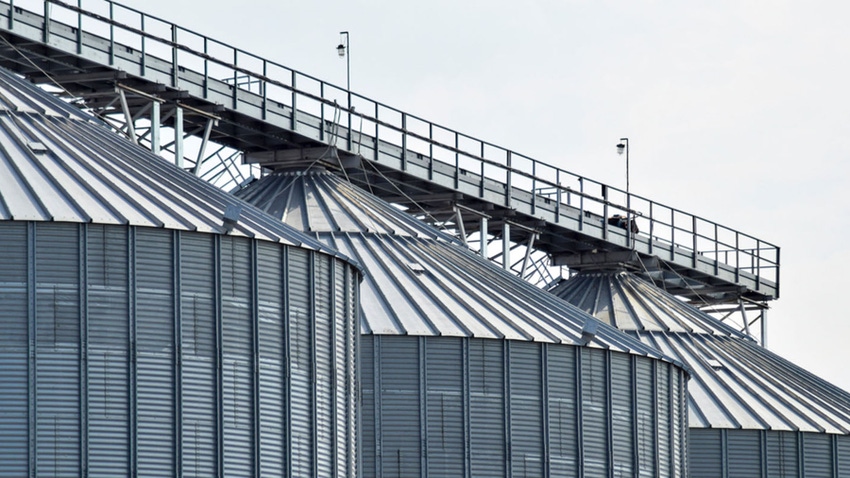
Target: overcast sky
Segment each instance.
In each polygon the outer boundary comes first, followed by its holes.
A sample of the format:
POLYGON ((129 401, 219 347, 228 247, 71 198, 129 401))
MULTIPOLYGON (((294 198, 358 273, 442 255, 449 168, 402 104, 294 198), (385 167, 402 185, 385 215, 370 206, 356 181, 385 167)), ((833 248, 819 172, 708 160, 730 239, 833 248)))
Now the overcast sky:
POLYGON ((769 346, 773 351, 850 391, 848 307, 845 303, 845 278, 850 262, 850 202, 847 143, 850 124, 849 2, 833 1, 566 1, 327 1, 318 2, 175 0, 124 0, 126 4, 333 83, 345 85, 345 62, 335 54, 340 30, 350 31, 352 90, 386 104, 587 177, 625 188, 624 166, 614 147, 621 136, 630 137, 632 192, 759 237, 782 247, 782 296, 769 311, 769 346))

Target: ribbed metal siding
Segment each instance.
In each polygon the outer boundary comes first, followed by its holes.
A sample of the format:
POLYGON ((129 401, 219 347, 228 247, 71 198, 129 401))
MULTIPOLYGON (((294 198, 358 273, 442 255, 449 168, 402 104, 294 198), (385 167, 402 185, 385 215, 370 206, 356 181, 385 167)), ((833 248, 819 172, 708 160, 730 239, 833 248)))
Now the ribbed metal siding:
POLYGON ((610 357, 611 374, 612 444, 616 444, 611 451, 612 455, 614 476, 632 476, 636 454, 634 449, 635 435, 635 419, 633 411, 635 404, 633 403, 634 385, 632 378, 634 374, 631 368, 630 356, 618 354, 610 357))
POLYGON ((734 477, 750 477, 779 476, 793 478, 833 478, 850 476, 850 436, 799 432, 721 429, 690 429, 690 456, 691 476, 695 478, 723 476, 734 477))
POLYGON ((251 258, 251 242, 224 237, 220 241, 221 276, 222 358, 222 390, 224 471, 226 476, 241 477, 255 476, 254 453, 255 412, 254 407, 254 321, 252 315, 251 300, 253 293, 251 258))
POLYGON ((762 455, 761 436, 759 431, 751 430, 736 430, 731 432, 724 430, 728 468, 728 476, 747 478, 760 478, 762 475, 761 459, 762 455))
POLYGON ((129 423, 130 417, 129 371, 130 363, 128 346, 130 342, 128 278, 128 243, 126 231, 94 225, 87 228, 86 241, 86 270, 88 297, 88 322, 87 326, 88 346, 88 407, 89 439, 88 468, 91 477, 112 478, 118 472, 130 470, 131 463, 129 423))
POLYGON ((77 476, 81 457, 80 442, 73 438, 80 435, 80 366, 79 253, 79 229, 55 224, 49 224, 38 228, 36 235, 35 267, 36 271, 36 369, 35 385, 36 433, 36 465, 40 473, 58 477, 77 476))
MULTIPOLYGON (((676 379, 671 376, 669 367, 655 367, 656 379, 655 392, 656 396, 655 400, 657 415, 657 427, 658 433, 657 446, 659 477, 664 478, 669 478, 676 475, 676 470, 669 465, 676 462, 672 459, 674 451, 672 447, 672 429, 675 425, 671 418, 674 401, 671 397, 671 381, 676 379)), ((689 441, 688 445, 691 449, 694 445, 689 441)))
POLYGON ((284 254, 279 247, 267 244, 258 244, 258 256, 264 258, 257 263, 258 273, 258 294, 259 300, 258 315, 260 415, 260 476, 286 476, 289 455, 285 452, 288 442, 288 417, 287 374, 286 324, 284 320, 285 272, 284 254))
POLYGON ((313 281, 311 257, 308 253, 298 250, 290 250, 288 257, 288 271, 290 276, 288 304, 289 308, 290 352, 291 421, 300 425, 292 429, 291 441, 292 453, 292 472, 294 476, 313 477, 315 462, 314 432, 316 427, 314 417, 314 393, 312 389, 314 381, 314 333, 312 298, 313 281))
POLYGON ((363 335, 361 339, 363 383, 364 475, 380 477, 419 476, 527 477, 635 475, 635 467, 644 460, 667 472, 665 476, 686 477, 683 460, 661 459, 653 430, 677 428, 668 433, 668 446, 677 448, 676 457, 686 456, 684 372, 669 363, 602 350, 563 345, 467 338, 363 335), (644 399, 633 391, 638 378, 646 379, 644 399), (657 370, 666 370, 663 380, 657 370), (650 443, 640 443, 644 436, 650 443))
POLYGON ((609 434, 611 414, 608 403, 608 378, 607 355, 604 351, 596 349, 581 349, 581 387, 580 404, 582 417, 583 461, 585 474, 589 476, 609 476, 609 456, 612 448, 609 442, 609 434))
POLYGON ((183 428, 182 432, 183 454, 183 469, 187 474, 214 476, 218 468, 218 431, 217 404, 218 390, 217 379, 218 359, 217 302, 216 285, 218 270, 216 263, 216 247, 212 236, 202 235, 185 235, 180 239, 183 250, 180 264, 183 275, 181 279, 182 313, 181 335, 183 344, 182 355, 183 428))
POLYGON ((567 477, 578 477, 577 428, 577 403, 579 399, 577 391, 576 354, 580 350, 576 348, 549 346, 548 351, 549 381, 549 395, 548 399, 549 411, 549 443, 550 467, 552 476, 567 477))
POLYGON ((805 474, 806 478, 828 478, 832 477, 833 467, 832 445, 830 436, 821 434, 803 434, 802 437, 805 474))
POLYGON ((28 293, 28 270, 27 225, 22 223, 0 228, 0 241, 4 255, 0 272, 0 322, 3 326, 3 330, 0 334, 0 401, 3 411, 0 415, 0 465, 0 478, 19 478, 27 475, 29 450, 28 441, 29 436, 28 403, 28 362, 27 357, 29 348, 28 293))
POLYGON ((380 375, 380 407, 377 411, 380 415, 382 444, 377 455, 382 477, 396 477, 419 476, 421 469, 421 434, 423 430, 420 421, 420 415, 423 411, 421 404, 422 396, 420 374, 421 353, 417 338, 406 341, 381 341, 378 359, 380 375))
POLYGON ((470 435, 470 449, 477 451, 471 454, 471 471, 473 476, 506 476, 506 458, 505 381, 505 353, 506 342, 489 340, 476 340, 469 343, 470 435))
POLYGON ((842 477, 850 476, 850 436, 839 436, 835 438, 836 443, 835 450, 837 451, 836 456, 837 462, 836 464, 837 476, 842 477))
POLYGON ((317 472, 320 477, 332 477, 336 459, 334 449, 336 438, 333 431, 336 425, 333 419, 334 396, 331 387, 334 363, 333 313, 330 277, 331 277, 330 262, 329 258, 323 257, 316 257, 314 261, 315 287, 314 297, 315 317, 315 343, 316 385, 315 390, 316 396, 317 472))
POLYGON ((541 352, 543 347, 535 343, 510 342, 509 394, 510 432, 510 457, 512 477, 535 477, 543 475, 543 449, 544 445, 542 407, 543 388, 542 384, 543 372, 541 352))
POLYGON ((0 410, 0 445, 0 477, 41 476, 261 476, 305 476, 291 466, 293 431, 324 429, 326 433, 310 437, 310 457, 301 457, 301 468, 333 470, 340 460, 347 468, 336 476, 357 476, 352 442, 356 429, 351 420, 356 414, 355 373, 356 288, 357 273, 348 265, 322 254, 248 239, 155 229, 80 224, 0 222, 0 244, 11 255, 0 270, 0 410), (311 367, 317 356, 333 357, 337 337, 343 340, 342 350, 351 357, 345 373, 336 374, 327 358, 324 375, 291 380, 288 353, 295 348, 304 358, 295 365, 311 367), (294 420, 289 397, 300 394, 313 404, 318 393, 324 398, 324 422, 317 429, 314 409, 294 420), (343 306, 338 317, 333 314, 330 290, 343 306), (314 296, 324 297, 325 307, 313 307, 314 296), (347 437, 347 447, 337 448, 336 436, 347 437), (326 452, 317 464, 317 439, 326 452), (290 319, 295 310, 306 310, 309 316, 290 319), (314 336, 329 339, 323 344, 313 344, 314 336), (326 392, 322 396, 316 384, 317 378, 326 392))
POLYGON ((175 403, 174 296, 175 277, 173 251, 174 234, 170 231, 147 229, 137 229, 136 233, 135 250, 135 269, 136 281, 134 334, 136 345, 135 377, 136 383, 137 465, 140 475, 165 478, 175 476, 175 403))
POLYGON ((634 393, 636 402, 637 422, 636 446, 637 446, 639 476, 656 476, 656 456, 659 452, 657 441, 658 429, 667 423, 666 419, 663 424, 658 422, 658 412, 656 408, 656 399, 657 383, 653 373, 655 366, 650 362, 641 360, 634 363, 636 367, 635 374, 636 380, 634 393))
POLYGON ((721 430, 700 430, 691 432, 689 438, 690 458, 690 476, 693 478, 715 478, 723 476, 723 468, 724 464, 722 443, 721 438, 721 430))
POLYGON ((464 454, 465 425, 464 418, 465 398, 463 393, 464 359, 463 342, 458 338, 447 338, 439 343, 431 343, 425 350, 425 378, 427 399, 425 416, 428 464, 427 472, 429 477, 452 477, 463 476, 465 467, 464 454))

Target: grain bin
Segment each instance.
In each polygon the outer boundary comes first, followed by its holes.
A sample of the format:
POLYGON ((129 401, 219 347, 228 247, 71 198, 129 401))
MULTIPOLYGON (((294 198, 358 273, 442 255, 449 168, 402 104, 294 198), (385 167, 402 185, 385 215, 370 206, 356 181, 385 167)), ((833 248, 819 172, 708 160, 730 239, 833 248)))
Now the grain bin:
POLYGON ((4 260, 0 272, 0 477, 47 476, 60 477, 291 476, 356 476, 356 377, 355 358, 358 269, 338 253, 121 138, 104 125, 7 72, 0 72, 0 240, 4 260))
POLYGON ((472 253, 459 242, 330 173, 315 169, 307 171, 281 171, 259 180, 238 194, 243 198, 353 258, 363 266, 361 344, 363 475, 376 477, 613 476, 686 476, 686 372, 659 352, 595 320, 472 253))
POLYGON ((850 394, 832 385, 760 346, 754 340, 703 312, 688 305, 629 272, 621 271, 588 271, 579 274, 555 287, 552 292, 598 318, 659 349, 683 362, 693 372, 689 384, 690 476, 695 478, 780 476, 785 477, 850 477, 850 394))

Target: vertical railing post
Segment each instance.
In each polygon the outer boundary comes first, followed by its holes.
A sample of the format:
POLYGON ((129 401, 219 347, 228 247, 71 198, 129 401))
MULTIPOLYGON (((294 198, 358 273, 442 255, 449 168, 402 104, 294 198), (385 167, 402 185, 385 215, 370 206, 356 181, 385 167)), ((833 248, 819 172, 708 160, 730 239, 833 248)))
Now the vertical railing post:
POLYGON ((579 199, 579 231, 583 231, 585 213, 584 215, 584 182, 583 177, 578 177, 580 194, 579 199))
POLYGON ((608 208, 609 208, 608 199, 608 190, 606 185, 602 184, 601 188, 603 203, 603 212, 602 223, 603 231, 602 238, 606 240, 608 239, 608 223, 607 218, 609 217, 609 213, 608 208))
POLYGON ((44 9, 43 14, 43 41, 45 44, 49 43, 50 33, 50 9, 51 5, 49 1, 45 0, 43 5, 44 9))
POLYGON ((109 27, 110 36, 109 55, 109 65, 114 65, 115 59, 115 47, 114 28, 115 30, 114 21, 114 3, 111 1, 109 1, 109 18, 110 22, 109 27))
POLYGON ((78 0, 77 5, 78 9, 77 14, 76 48, 77 55, 82 53, 82 15, 81 11, 82 7, 82 0, 78 0))
POLYGON ((267 119, 267 112, 268 108, 267 101, 267 83, 268 73, 267 64, 267 60, 263 59, 263 78, 260 82, 261 93, 262 97, 262 119, 265 120, 267 119))
POLYGON ((675 262, 675 243, 676 245, 675 237, 676 233, 675 218, 675 211, 671 207, 670 212, 670 225, 671 229, 670 242, 670 260, 675 262))
POLYGON ((178 87, 178 55, 177 44, 178 38, 177 29, 177 25, 173 24, 171 25, 172 39, 172 86, 176 88, 178 87))
POLYGON ((429 180, 433 180, 434 174, 434 146, 433 127, 433 123, 428 122, 429 132, 429 180))
POLYGON ((562 191, 560 174, 562 170, 558 169, 556 171, 556 194, 555 217, 555 224, 560 223, 560 217, 561 197, 562 191))
POLYGON ((373 157, 375 161, 379 161, 379 154, 380 138, 379 133, 380 127, 379 122, 379 103, 375 101, 374 106, 375 123, 374 142, 374 152, 373 157))
POLYGON ((697 265, 697 250, 698 244, 697 221, 697 216, 692 216, 692 267, 696 269, 697 265))
POLYGON ((720 263, 719 254, 719 237, 718 224, 714 223, 714 272, 715 276, 719 274, 719 261, 720 263))
POLYGON ((484 159, 485 149, 484 141, 480 141, 480 171, 479 194, 479 198, 484 198, 485 192, 485 163, 484 159))
MULTIPOLYGON (((140 70, 140 76, 144 77, 146 73, 146 36, 141 34, 141 47, 140 70)), ((141 31, 145 32, 145 14, 141 14, 140 21, 140 27, 141 31)), ((204 84, 205 93, 204 97, 206 97, 206 74, 204 84)), ((206 37, 205 42, 204 52, 206 53, 206 37)), ((206 58, 205 61, 205 71, 206 69, 206 58)))
POLYGON ((203 93, 205 100, 209 95, 209 77, 208 42, 209 41, 208 37, 204 36, 203 38, 204 60, 204 76, 203 93))
MULTIPOLYGON (((320 140, 325 140, 325 135, 326 121, 325 112, 326 106, 322 100, 319 105, 320 107, 320 122, 321 126, 320 131, 320 140)), ((333 130, 335 133, 336 139, 331 139, 327 141, 334 141, 335 146, 339 138, 339 120, 335 109, 333 119, 338 122, 332 125, 333 130)), ((325 82, 319 82, 320 89, 319 96, 324 100, 325 87, 325 82)), ((334 108, 340 108, 335 99, 334 104, 334 108)))
POLYGON ((238 50, 235 48, 233 48, 233 64, 234 68, 233 71, 232 108, 237 111, 238 107, 238 97, 237 99, 239 79, 238 74, 238 50))
POLYGON ((739 235, 738 231, 735 231, 735 282, 739 284, 740 270, 740 254, 739 239, 739 235))
POLYGON ((649 232, 648 253, 653 255, 654 232, 654 228, 655 222, 653 212, 653 207, 654 203, 651 201, 649 201, 649 232))
POLYGON ((459 177, 460 173, 459 162, 459 135, 457 131, 455 131, 454 134, 455 163, 454 178, 454 188, 457 189, 459 188, 459 177))
MULTIPOLYGON (((292 110, 291 115, 291 129, 293 132, 297 132, 297 87, 296 83, 297 75, 295 70, 291 70, 291 82, 292 86, 291 99, 291 106, 292 110)), ((324 124, 322 124, 320 130, 320 139, 324 141, 324 124)))
POLYGON ((532 172, 531 205, 531 213, 532 215, 536 214, 536 210, 537 200, 538 193, 536 184, 537 180, 536 171, 536 167, 537 161, 532 160, 532 172))
POLYGON ((402 112, 401 117, 402 143, 402 154, 401 161, 402 171, 407 171, 407 133, 407 117, 406 113, 402 112))
POLYGON ((9 0, 9 9, 8 24, 8 28, 10 31, 14 30, 14 21, 15 11, 14 0, 9 0))
POLYGON ((754 272, 756 276, 756 289, 758 292, 761 288, 761 253, 761 241, 758 239, 756 239, 755 259, 755 267, 754 272))
POLYGON ((513 173, 512 164, 512 152, 508 150, 506 153, 506 180, 505 199, 505 206, 510 208, 512 204, 512 177, 513 173))

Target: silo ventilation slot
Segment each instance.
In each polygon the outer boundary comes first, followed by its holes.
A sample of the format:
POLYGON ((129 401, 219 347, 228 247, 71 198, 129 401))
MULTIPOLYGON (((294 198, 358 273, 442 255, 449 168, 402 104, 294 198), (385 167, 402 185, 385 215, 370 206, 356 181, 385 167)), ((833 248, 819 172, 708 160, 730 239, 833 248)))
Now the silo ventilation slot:
POLYGON ((30 141, 26 143, 28 147, 33 153, 45 153, 49 150, 48 149, 43 143, 35 141, 30 141))

